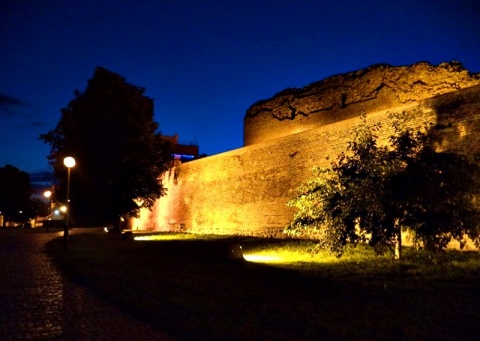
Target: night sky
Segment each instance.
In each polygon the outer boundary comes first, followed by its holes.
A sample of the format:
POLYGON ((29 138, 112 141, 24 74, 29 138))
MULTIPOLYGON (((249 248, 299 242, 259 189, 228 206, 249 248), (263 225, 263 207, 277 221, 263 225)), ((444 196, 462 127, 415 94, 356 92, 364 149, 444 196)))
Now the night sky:
POLYGON ((131 0, 104 1, 71 0, 59 1, 0 0, 0 166, 10 164, 30 173, 36 182, 40 175, 50 170, 47 160, 49 148, 37 137, 55 127, 60 117, 60 110, 73 99, 75 90, 83 91, 97 66, 102 66, 125 77, 129 83, 146 88, 146 95, 155 100, 155 119, 160 125, 160 131, 166 135, 178 134, 181 142, 198 144, 201 152, 210 155, 243 147, 243 119, 247 108, 259 100, 268 98, 287 87, 302 87, 332 75, 356 70, 374 64, 408 65, 422 60, 436 64, 446 61, 459 60, 471 72, 480 72, 480 1, 452 0, 371 1, 271 0, 211 0, 153 1, 131 0))

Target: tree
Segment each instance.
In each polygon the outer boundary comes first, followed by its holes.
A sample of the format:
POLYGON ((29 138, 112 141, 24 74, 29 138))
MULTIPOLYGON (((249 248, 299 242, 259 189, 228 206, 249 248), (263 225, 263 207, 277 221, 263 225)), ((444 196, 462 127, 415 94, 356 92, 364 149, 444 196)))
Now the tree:
MULTIPOLYGON (((451 240, 457 240, 462 248, 466 244, 465 235, 474 241, 477 247, 480 245, 480 215, 478 203, 478 196, 480 192, 480 167, 472 158, 452 152, 436 152, 432 145, 427 143, 423 145, 406 163, 402 172, 398 172, 392 182, 391 188, 393 199, 401 210, 399 217, 399 222, 408 229, 413 238, 414 243, 420 245, 429 250, 445 249, 451 240)), ((425 134, 422 138, 426 138, 425 134)))
POLYGON ((166 193, 159 178, 162 173, 168 169, 168 164, 171 158, 171 144, 163 139, 158 131, 158 125, 153 119, 153 100, 143 95, 146 90, 127 83, 124 78, 102 67, 98 67, 84 92, 75 91, 75 97, 62 111, 62 116, 55 129, 39 137, 51 146, 49 158, 55 174, 60 181, 60 192, 56 192, 56 199, 65 198, 67 169, 62 164, 64 157, 73 156, 78 163, 71 171, 71 214, 77 223, 88 224, 113 224, 118 229, 120 218, 137 216, 141 207, 151 208, 157 199, 166 193))
POLYGON ((50 213, 50 205, 42 200, 38 198, 32 198, 30 201, 30 206, 27 212, 28 216, 32 218, 37 217, 47 217, 50 213))
POLYGON ((330 168, 314 168, 314 176, 299 188, 299 195, 287 204, 299 210, 285 231, 289 235, 305 234, 319 239, 318 247, 326 249, 340 256, 347 243, 367 242, 379 252, 395 247, 396 258, 401 258, 401 230, 409 230, 417 244, 431 250, 443 249, 453 239, 458 240, 463 247, 467 235, 479 246, 480 242, 480 214, 475 199, 479 195, 480 181, 480 167, 467 156, 444 151, 435 151, 433 140, 428 132, 417 132, 405 126, 405 118, 401 115, 394 115, 391 122, 396 133, 389 139, 390 145, 379 146, 376 134, 381 127, 368 125, 364 113, 361 117, 362 123, 355 129, 352 141, 348 143, 347 151, 340 154, 337 161, 333 162, 330 168))
POLYGON ((5 165, 4 167, 0 167, 0 211, 4 218, 3 227, 9 221, 19 222, 27 218, 27 210, 29 210, 31 206, 30 198, 33 192, 29 175, 15 167, 10 165, 5 165))

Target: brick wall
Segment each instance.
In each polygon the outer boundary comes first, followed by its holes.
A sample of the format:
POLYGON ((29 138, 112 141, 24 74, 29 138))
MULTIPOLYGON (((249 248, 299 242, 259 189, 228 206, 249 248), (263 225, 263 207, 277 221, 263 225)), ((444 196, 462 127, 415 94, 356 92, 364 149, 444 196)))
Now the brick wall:
MULTIPOLYGON (((168 190, 168 194, 157 202, 152 212, 145 210, 141 212, 141 217, 133 222, 133 229, 162 230, 185 230, 202 233, 255 235, 260 236, 282 236, 281 230, 291 221, 294 211, 286 206, 287 201, 296 195, 296 188, 312 175, 311 171, 314 166, 328 165, 344 149, 354 127, 361 122, 356 116, 316 128, 179 165, 164 175, 163 181, 168 190)), ((367 112, 367 119, 369 123, 381 122, 386 125, 389 113, 406 111, 411 126, 422 127, 428 122, 436 124, 436 128, 432 130, 438 138, 440 148, 449 148, 468 153, 480 153, 480 86, 472 87, 424 100, 373 112, 367 112)), ((392 132, 384 128, 380 137, 385 141, 392 132)))

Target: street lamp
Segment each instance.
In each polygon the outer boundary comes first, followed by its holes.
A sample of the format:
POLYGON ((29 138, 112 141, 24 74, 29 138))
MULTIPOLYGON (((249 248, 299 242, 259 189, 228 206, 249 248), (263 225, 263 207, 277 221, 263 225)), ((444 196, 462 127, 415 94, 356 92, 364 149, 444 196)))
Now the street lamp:
POLYGON ((52 193, 50 190, 46 190, 43 194, 46 199, 47 197, 48 201, 48 214, 45 222, 45 218, 43 221, 44 227, 46 228, 46 232, 49 232, 49 223, 50 223, 48 219, 51 214, 52 206, 51 202, 52 203, 51 199, 52 193))
POLYGON ((54 208, 53 205, 53 194, 51 190, 46 190, 43 194, 43 195, 48 201, 48 208, 49 212, 54 208))
POLYGON ((69 226, 70 206, 69 208, 70 198, 70 169, 75 166, 75 159, 69 156, 64 158, 63 162, 65 166, 66 166, 68 170, 67 185, 67 202, 66 204, 67 208, 66 223, 64 229, 63 244, 65 249, 67 248, 68 238, 69 226))

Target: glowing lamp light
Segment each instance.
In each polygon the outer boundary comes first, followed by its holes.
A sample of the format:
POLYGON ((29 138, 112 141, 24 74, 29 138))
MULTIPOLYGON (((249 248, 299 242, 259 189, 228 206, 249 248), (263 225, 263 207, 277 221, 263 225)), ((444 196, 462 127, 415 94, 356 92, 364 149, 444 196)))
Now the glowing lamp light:
POLYGON ((76 162, 74 158, 72 157, 65 157, 63 161, 65 166, 68 168, 71 168, 75 166, 76 162))
POLYGON ((61 206, 60 209, 60 211, 64 213, 67 212, 67 207, 65 206, 61 206))
POLYGON ((53 193, 49 190, 48 190, 43 193, 43 194, 45 198, 50 198, 52 194, 53 193))

